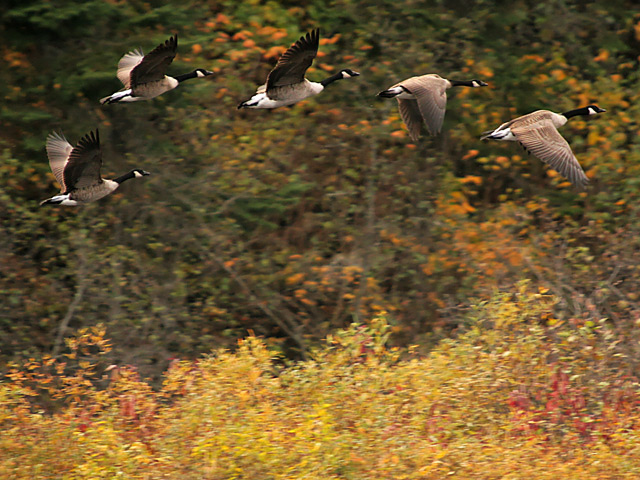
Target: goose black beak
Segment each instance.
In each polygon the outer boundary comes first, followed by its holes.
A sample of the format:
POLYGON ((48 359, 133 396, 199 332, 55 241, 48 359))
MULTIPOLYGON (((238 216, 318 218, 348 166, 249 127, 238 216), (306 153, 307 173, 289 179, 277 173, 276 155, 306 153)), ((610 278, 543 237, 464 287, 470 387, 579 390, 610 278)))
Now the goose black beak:
POLYGON ((214 72, 210 71, 206 71, 205 69, 205 76, 214 75, 214 72))
POLYGON ((378 93, 376 96, 386 98, 393 98, 398 94, 390 92, 389 91, 389 90, 385 90, 378 93))
POLYGON ((147 176, 151 175, 151 173, 143 170, 142 169, 141 173, 143 176, 147 176))
POLYGON ((479 84, 481 87, 488 86, 488 83, 487 83, 483 81, 479 81, 479 84))

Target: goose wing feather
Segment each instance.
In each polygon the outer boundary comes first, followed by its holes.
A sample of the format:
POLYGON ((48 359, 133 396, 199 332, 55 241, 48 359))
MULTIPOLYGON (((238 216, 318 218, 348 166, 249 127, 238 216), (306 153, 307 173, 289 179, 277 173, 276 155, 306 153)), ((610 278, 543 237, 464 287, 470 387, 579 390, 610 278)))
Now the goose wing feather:
POLYGON ((73 149, 72 145, 67 141, 65 137, 61 134, 54 132, 48 136, 46 144, 46 149, 50 167, 57 181, 61 186, 61 190, 63 193, 66 189, 64 177, 64 170, 73 149))
POLYGON ((162 80, 168 67, 176 56, 178 37, 174 35, 147 54, 143 58, 130 72, 130 87, 134 87, 146 83, 158 81, 162 80))
POLYGON ((103 182, 100 173, 102 162, 102 155, 100 147, 98 130, 89 133, 82 138, 70 153, 68 161, 64 169, 64 183, 66 192, 75 189, 81 189, 97 185, 103 182))
POLYGON ((419 138, 423 121, 417 100, 397 98, 400 115, 408 130, 410 138, 415 142, 417 142, 419 138))
POLYGON ((131 86, 131 71, 138 65, 143 61, 144 55, 142 51, 137 49, 128 53, 122 57, 118 64, 117 77, 123 84, 125 89, 129 89, 131 86))
POLYGON ((425 76, 413 77, 400 84, 414 95, 421 115, 431 135, 435 135, 439 133, 441 129, 445 115, 447 98, 446 91, 450 83, 443 78, 426 75, 425 76))
POLYGON ((573 153, 569 144, 560 134, 552 123, 550 118, 534 121, 529 120, 524 124, 518 121, 511 125, 511 131, 525 148, 535 156, 567 178, 570 182, 583 188, 589 181, 578 161, 573 153))
POLYGON ((280 57, 276 65, 267 77, 266 88, 267 92, 271 89, 278 87, 301 83, 304 81, 306 71, 311 65, 317 54, 319 43, 319 29, 314 29, 298 40, 280 57))

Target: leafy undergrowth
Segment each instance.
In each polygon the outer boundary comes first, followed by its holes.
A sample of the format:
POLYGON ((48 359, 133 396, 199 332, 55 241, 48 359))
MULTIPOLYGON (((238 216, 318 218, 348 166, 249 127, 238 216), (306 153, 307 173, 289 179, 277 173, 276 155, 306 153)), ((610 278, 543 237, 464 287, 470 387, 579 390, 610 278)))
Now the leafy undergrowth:
POLYGON ((66 364, 52 359, 14 367, 0 389, 0 478, 127 479, 179 478, 184 479, 440 479, 446 477, 484 479, 640 478, 639 390, 636 380, 626 376, 627 359, 614 327, 607 322, 580 324, 560 321, 553 317, 554 296, 529 291, 523 283, 512 293, 496 294, 490 301, 477 304, 467 315, 457 339, 445 340, 427 357, 385 347, 390 328, 382 315, 366 325, 355 325, 328 338, 324 347, 312 353, 312 360, 286 365, 255 336, 242 340, 235 352, 219 351, 196 362, 175 361, 165 375, 162 388, 155 392, 129 367, 107 367, 99 359, 110 348, 102 330, 85 331, 67 342, 66 364))

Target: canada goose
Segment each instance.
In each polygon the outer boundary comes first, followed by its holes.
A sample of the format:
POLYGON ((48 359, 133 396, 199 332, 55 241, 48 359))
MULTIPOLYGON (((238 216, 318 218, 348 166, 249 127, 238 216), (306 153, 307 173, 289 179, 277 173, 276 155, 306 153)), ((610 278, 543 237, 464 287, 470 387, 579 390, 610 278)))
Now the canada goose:
POLYGON ((115 191, 124 181, 149 175, 149 172, 139 169, 134 169, 121 176, 111 180, 101 178, 100 171, 102 163, 102 156, 99 139, 99 133, 96 128, 95 134, 91 132, 80 139, 76 147, 69 144, 65 137, 55 132, 49 135, 47 139, 46 148, 51 169, 56 179, 61 184, 61 194, 45 200, 39 204, 57 204, 73 206, 94 201, 104 197, 115 191))
POLYGON ((427 74, 425 75, 412 77, 396 84, 388 89, 377 94, 381 97, 397 99, 401 117, 408 129, 410 138, 417 142, 420 135, 422 120, 425 124, 431 135, 437 135, 441 130, 445 114, 447 98, 445 90, 456 86, 481 87, 489 85, 481 80, 457 81, 445 79, 436 74, 427 74))
POLYGON ((505 141, 517 141, 524 147, 526 151, 531 153, 560 173, 576 186, 583 187, 587 185, 589 181, 567 142, 558 132, 556 128, 563 126, 571 117, 593 115, 607 111, 595 105, 590 105, 560 114, 545 110, 539 110, 504 123, 494 130, 482 133, 481 140, 489 139, 505 141))
POLYGON ((325 87, 335 81, 361 75, 350 69, 344 69, 320 82, 311 82, 305 78, 305 73, 312 63, 317 54, 319 43, 319 29, 315 29, 299 39, 280 57, 276 65, 268 75, 266 83, 258 88, 256 94, 248 100, 239 104, 237 108, 265 108, 269 109, 293 104, 304 99, 318 94, 323 91, 325 87))
POLYGON ((130 102, 151 99, 177 87, 180 83, 188 79, 205 77, 214 73, 201 68, 188 73, 174 77, 166 76, 165 72, 175 57, 177 49, 178 36, 174 35, 146 55, 140 50, 134 50, 123 56, 118 64, 117 77, 124 84, 124 89, 100 100, 100 104, 122 102, 130 102))

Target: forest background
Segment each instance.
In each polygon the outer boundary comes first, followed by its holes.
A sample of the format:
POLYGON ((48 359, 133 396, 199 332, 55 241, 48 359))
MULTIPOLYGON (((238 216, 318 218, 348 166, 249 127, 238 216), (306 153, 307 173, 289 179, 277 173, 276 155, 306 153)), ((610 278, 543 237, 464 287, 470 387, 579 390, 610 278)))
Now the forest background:
MULTIPOLYGON (((402 420, 409 401, 385 394, 394 392, 426 402, 405 416, 428 423, 421 458, 441 462, 408 466, 397 452, 386 460, 387 478, 428 478, 464 468, 461 458, 448 463, 456 438, 486 434, 502 445, 486 425, 452 423, 452 405, 464 404, 458 389, 442 415, 424 392, 408 389, 401 375, 445 375, 437 369, 456 364, 459 375, 441 381, 466 382, 470 399, 483 362, 473 355, 487 355, 487 371, 514 376, 504 391, 487 379, 487 406, 497 402, 510 430, 493 425, 502 435, 523 434, 520 462, 544 436, 542 459, 570 437, 608 447, 598 478, 634 464, 621 462, 635 445, 640 314, 640 178, 639 107, 640 17, 633 1, 433 1, 244 1, 7 1, 0 5, 2 49, 0 126, 0 364, 3 375, 3 419, 19 431, 42 422, 28 416, 41 410, 54 415, 52 431, 66 438, 112 408, 128 420, 110 425, 126 459, 141 441, 149 478, 181 463, 149 445, 166 438, 144 422, 165 422, 159 404, 187 411, 169 400, 205 386, 199 360, 206 353, 216 374, 245 364, 248 374, 232 376, 226 394, 255 391, 232 382, 275 381, 289 374, 306 386, 285 398, 309 402, 311 424, 321 422, 329 406, 344 402, 327 379, 341 369, 335 383, 357 378, 387 396, 373 401, 381 418, 389 419, 389 407, 402 420), (58 192, 43 149, 48 133, 61 130, 72 143, 94 128, 100 128, 106 178, 140 166, 153 175, 127 184, 107 199, 81 208, 39 208, 37 202, 58 192), (574 118, 561 130, 592 182, 583 193, 514 144, 478 142, 479 133, 537 108, 561 112, 592 103, 608 110, 592 119, 574 118), (307 77, 317 81, 345 67, 361 72, 360 78, 336 83, 315 99, 272 111, 237 111, 235 105, 251 96, 285 48, 315 26, 321 28, 321 50, 307 77), (181 74, 199 67, 215 71, 215 76, 191 81, 152 101, 101 107, 97 100, 121 88, 114 74, 120 56, 136 47, 147 51, 178 32, 179 52, 168 73, 181 74), (487 89, 451 89, 442 135, 411 143, 393 101, 377 98, 376 93, 409 76, 435 72, 447 78, 489 82, 487 89), (621 432, 629 436, 619 453, 608 442, 621 432), (70 391, 65 379, 73 379, 86 390, 70 391), (434 418, 448 424, 446 441, 434 418)), ((327 460, 327 471, 296 456, 295 471, 260 460, 238 465, 211 459, 222 447, 205 442, 192 449, 181 478, 219 478, 299 478, 304 467, 324 478, 365 478, 359 468, 383 468, 378 450, 327 460), (247 473, 256 462, 274 470, 247 473)), ((372 433, 408 438, 397 418, 372 433)), ((63 465, 85 465, 98 479, 100 467, 73 459, 63 465)), ((562 450, 567 473, 579 471, 562 450)), ((495 459, 487 465, 487 475, 498 475, 495 459)), ((80 467, 66 478, 88 478, 80 467)), ((247 397, 233 407, 247 414, 247 397)), ((174 425, 173 435, 187 434, 174 425)))

